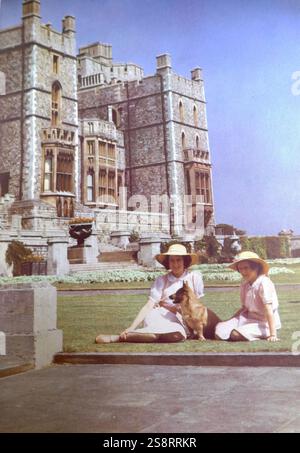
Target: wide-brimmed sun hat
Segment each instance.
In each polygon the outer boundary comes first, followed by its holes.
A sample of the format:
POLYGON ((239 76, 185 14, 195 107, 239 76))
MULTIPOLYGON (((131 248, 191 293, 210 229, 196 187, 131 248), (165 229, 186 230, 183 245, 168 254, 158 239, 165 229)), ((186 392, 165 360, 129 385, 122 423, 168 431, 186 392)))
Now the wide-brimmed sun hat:
POLYGON ((268 263, 258 256, 256 253, 248 251, 244 251, 237 255, 233 263, 228 266, 230 268, 236 271, 238 271, 238 264, 243 261, 251 261, 260 264, 262 268, 262 273, 267 275, 269 271, 269 267, 268 263))
POLYGON ((195 265, 193 264, 198 264, 199 260, 199 256, 195 253, 188 253, 186 248, 184 245, 180 244, 174 244, 169 247, 169 248, 167 252, 156 255, 155 258, 160 264, 165 265, 165 261, 167 257, 172 256, 183 256, 183 257, 187 256, 191 258, 191 261, 190 266, 195 265))

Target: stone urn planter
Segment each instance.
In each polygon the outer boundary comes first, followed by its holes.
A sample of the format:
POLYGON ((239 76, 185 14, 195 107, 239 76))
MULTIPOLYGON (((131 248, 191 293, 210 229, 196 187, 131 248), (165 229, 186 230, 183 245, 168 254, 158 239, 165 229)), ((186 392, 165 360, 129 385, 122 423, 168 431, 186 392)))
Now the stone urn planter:
POLYGON ((68 259, 71 264, 83 264, 87 263, 91 245, 85 245, 85 239, 89 238, 92 234, 93 230, 93 219, 76 218, 69 221, 69 234, 72 238, 77 240, 77 245, 75 246, 68 247, 68 259))
POLYGON ((69 227, 69 233, 71 237, 77 240, 77 247, 83 247, 84 245, 84 240, 89 237, 92 233, 92 222, 88 223, 82 223, 70 224, 69 227))

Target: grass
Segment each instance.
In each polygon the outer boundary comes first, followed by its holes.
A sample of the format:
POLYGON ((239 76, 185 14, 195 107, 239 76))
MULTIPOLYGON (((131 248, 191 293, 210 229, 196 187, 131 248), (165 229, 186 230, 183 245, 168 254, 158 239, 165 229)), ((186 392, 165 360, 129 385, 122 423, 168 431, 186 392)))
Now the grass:
MULTIPOLYGON (((181 343, 165 344, 138 344, 122 343, 102 345, 93 344, 95 336, 100 333, 118 333, 129 326, 138 311, 147 300, 147 295, 109 295, 89 296, 82 294, 82 296, 58 296, 58 327, 64 331, 64 352, 199 352, 236 352, 291 351, 292 340, 291 338, 294 331, 300 331, 300 296, 299 291, 293 290, 289 291, 278 289, 280 304, 280 314, 283 327, 280 332, 281 341, 277 343, 270 343, 266 341, 244 342, 234 343, 215 341, 200 342, 196 340, 189 340, 181 343)), ((239 307, 239 291, 235 288, 231 291, 223 292, 208 292, 205 297, 205 304, 219 315, 221 319, 228 319, 239 307)))

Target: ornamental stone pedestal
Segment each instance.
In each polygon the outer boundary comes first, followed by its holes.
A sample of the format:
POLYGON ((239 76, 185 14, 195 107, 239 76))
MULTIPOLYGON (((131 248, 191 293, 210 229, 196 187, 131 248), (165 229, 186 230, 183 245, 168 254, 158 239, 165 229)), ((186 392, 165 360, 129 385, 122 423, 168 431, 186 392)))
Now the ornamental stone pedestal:
POLYGON ((155 255, 160 254, 160 245, 162 241, 159 237, 157 238, 140 238, 139 245, 140 249, 138 253, 138 263, 142 265, 142 266, 161 269, 164 267, 155 260, 155 255))
POLYGON ((69 240, 65 237, 57 237, 48 239, 48 251, 47 270, 48 275, 65 275, 69 273, 68 248, 69 240))
POLYGON ((5 354, 8 358, 21 360, 27 364, 31 364, 38 369, 51 364, 55 353, 63 351, 63 335, 62 331, 57 329, 57 295, 56 288, 51 285, 47 282, 40 282, 38 283, 3 285, 0 289, 0 330, 5 336, 5 354))

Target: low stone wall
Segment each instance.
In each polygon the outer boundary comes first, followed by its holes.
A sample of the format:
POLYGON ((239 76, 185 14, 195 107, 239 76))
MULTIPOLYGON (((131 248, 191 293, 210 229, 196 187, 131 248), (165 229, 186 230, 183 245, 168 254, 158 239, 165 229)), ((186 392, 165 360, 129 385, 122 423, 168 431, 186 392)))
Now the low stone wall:
POLYGON ((98 233, 106 231, 108 234, 113 231, 137 231, 141 233, 161 232, 168 233, 169 231, 169 217, 165 214, 137 211, 139 210, 132 211, 108 209, 99 209, 95 210, 96 230, 98 233))
POLYGON ((290 238, 291 250, 291 256, 294 257, 300 257, 300 236, 294 236, 290 238))
POLYGON ((57 295, 56 288, 46 282, 38 283, 6 285, 2 286, 0 290, 0 331, 5 334, 6 346, 6 355, 23 361, 26 363, 31 363, 38 369, 51 364, 55 353, 62 351, 63 345, 62 340, 63 336, 62 331, 57 329, 57 295))

